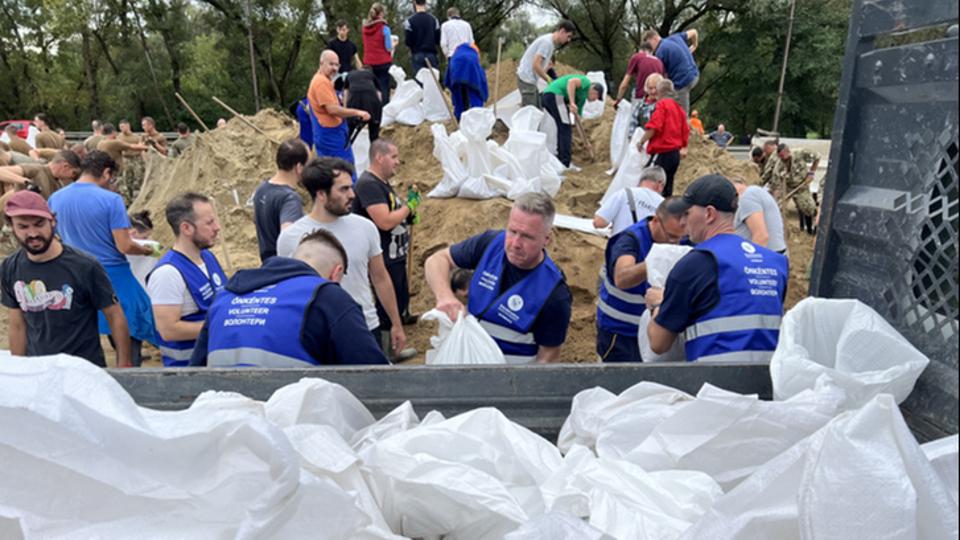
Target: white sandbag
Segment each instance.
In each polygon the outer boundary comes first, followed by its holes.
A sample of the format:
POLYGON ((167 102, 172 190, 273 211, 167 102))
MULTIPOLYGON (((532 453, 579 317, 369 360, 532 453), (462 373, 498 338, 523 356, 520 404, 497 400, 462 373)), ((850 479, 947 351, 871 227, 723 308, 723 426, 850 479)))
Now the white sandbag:
POLYGON ((592 120, 601 118, 604 114, 606 102, 606 97, 608 93, 604 72, 600 71, 590 71, 585 74, 592 84, 600 84, 603 88, 602 94, 598 100, 592 102, 588 101, 584 104, 582 115, 583 120, 592 120))
MULTIPOLYGON (((565 453, 577 444, 594 450, 598 443, 598 438, 609 437, 607 444, 610 449, 630 444, 628 450, 647 437, 650 432, 666 418, 675 413, 678 405, 691 401, 694 397, 683 392, 660 384, 643 381, 616 395, 603 388, 597 387, 579 392, 573 398, 570 413, 561 428, 558 439, 558 448, 565 453), (624 429, 611 429, 607 427, 610 422, 618 422, 624 429), (621 434, 630 442, 625 444, 616 442, 621 434)), ((606 457, 621 457, 623 453, 610 452, 606 457)))
POLYGON ((958 508, 908 428, 893 398, 881 393, 860 409, 841 414, 820 430, 762 466, 736 488, 724 495, 702 519, 685 533, 683 539, 694 540, 709 538, 715 540, 769 538, 781 540, 866 538, 883 540, 934 539, 956 538, 958 534, 958 508))
POLYGON ((443 122, 450 119, 449 112, 445 103, 445 98, 441 88, 437 85, 440 75, 438 69, 433 69, 433 76, 429 68, 422 68, 416 75, 416 79, 423 87, 423 95, 422 106, 425 119, 432 122, 443 122))
POLYGON ((475 108, 462 113, 460 121, 460 132, 466 139, 466 144, 461 151, 466 157, 466 167, 469 178, 482 178, 483 174, 491 173, 493 169, 491 156, 486 142, 491 133, 496 119, 490 109, 475 108))
POLYGON ((705 384, 694 401, 686 403, 654 428, 645 439, 632 449, 622 444, 630 439, 621 438, 621 447, 614 448, 608 443, 602 446, 598 443, 598 455, 617 455, 650 471, 679 469, 700 471, 709 475, 725 489, 730 489, 765 463, 824 426, 840 412, 844 397, 843 392, 832 386, 825 386, 816 391, 808 390, 785 401, 762 401, 755 396, 736 394, 705 384))
POLYGON ((425 121, 425 112, 422 104, 416 104, 403 109, 396 115, 395 120, 397 124, 416 127, 425 121))
POLYGON ((610 156, 611 168, 607 173, 612 175, 617 170, 624 159, 627 152, 630 136, 629 128, 631 120, 632 112, 629 102, 624 101, 616 111, 610 137, 610 156))
POLYGON ((821 376, 827 376, 846 391, 849 399, 848 408, 857 408, 881 393, 891 393, 899 404, 909 396, 917 379, 929 363, 929 359, 912 345, 895 329, 870 307, 857 300, 805 298, 785 315, 781 326, 778 344, 771 361, 770 368, 775 399, 785 399, 812 387, 821 376))
POLYGON ((560 228, 571 230, 604 237, 608 235, 606 229, 598 229, 594 227, 590 219, 561 214, 556 214, 554 220, 554 226, 560 228))
POLYGON ((580 518, 564 512, 556 512, 552 511, 529 521, 513 532, 505 536, 503 540, 615 540, 615 539, 590 525, 580 518))
MULTIPOLYGON (((130 265, 131 270, 141 287, 146 287, 146 277, 155 268, 158 259, 150 255, 133 255, 127 254, 126 257, 130 265)), ((136 244, 153 248, 160 246, 159 242, 148 239, 144 240, 138 239, 132 239, 136 244)))
POLYGON ((369 150, 370 146, 369 131, 368 127, 364 127, 357 136, 353 143, 352 148, 355 161, 355 168, 359 176, 359 172, 366 171, 369 164, 369 150))
POLYGON ((350 441, 350 446, 358 453, 379 441, 418 426, 420 421, 410 401, 406 401, 373 424, 355 433, 350 441))
POLYGON ((589 524, 617 539, 628 540, 668 540, 677 538, 694 522, 699 519, 722 494, 720 487, 707 475, 693 471, 674 471, 648 472, 631 463, 612 459, 596 458, 586 447, 574 446, 564 459, 563 465, 541 488, 550 509, 588 518, 589 524))
POLYGON ((422 316, 421 320, 430 321, 434 320, 439 322, 438 335, 430 338, 432 348, 426 352, 426 365, 451 365, 502 364, 506 363, 504 356, 498 345, 487 333, 474 316, 463 312, 459 314, 456 323, 452 323, 446 313, 434 308, 422 316))
POLYGON ((396 64, 392 64, 388 71, 391 76, 396 83, 398 87, 405 82, 406 78, 406 74, 403 68, 396 64))
POLYGON ((458 155, 458 151, 451 137, 447 135, 445 127, 441 124, 432 124, 431 129, 434 139, 433 155, 441 164, 444 176, 434 189, 428 193, 428 197, 435 198, 446 198, 455 197, 459 191, 460 187, 467 178, 467 171, 458 155))
MULTIPOLYGON (((693 249, 689 246, 655 243, 645 258, 645 262, 647 266, 647 282, 653 287, 661 289, 665 287, 667 277, 669 273, 680 259, 693 249)), ((686 360, 685 351, 685 338, 683 334, 678 334, 669 350, 662 354, 657 354, 651 349, 647 330, 651 319, 651 310, 645 310, 641 317, 638 327, 638 342, 641 359, 646 363, 673 362, 682 362, 686 360)))
POLYGON ((341 385, 316 378, 304 378, 296 383, 282 387, 273 393, 265 405, 267 417, 272 423, 282 428, 300 424, 314 424, 330 426, 346 440, 350 440, 357 432, 374 423, 375 419, 369 411, 354 395, 341 385))
POLYGON ((414 538, 428 538, 440 535, 449 540, 498 540, 534 516, 543 514, 545 506, 539 487, 560 465, 562 460, 556 448, 545 440, 508 419, 496 409, 483 407, 440 422, 421 426, 385 439, 367 449, 361 456, 369 471, 367 478, 393 531, 414 538))
MULTIPOLYGON (((423 91, 419 84, 413 80, 409 80, 401 83, 393 94, 389 103, 383 108, 382 115, 382 126, 386 126, 396 122, 401 113, 408 109, 413 109, 418 108, 422 100, 423 95, 423 91)), ((420 112, 422 115, 422 108, 420 112)))
POLYGON ((344 491, 354 496, 354 505, 366 518, 361 530, 353 531, 351 538, 358 540, 399 540, 403 538, 393 534, 383 517, 376 500, 366 483, 363 474, 359 457, 334 429, 326 425, 302 424, 285 428, 284 433, 300 457, 300 464, 304 474, 311 474, 321 479, 330 480, 344 491))
POLYGON ((156 411, 140 408, 107 372, 83 359, 67 356, 19 358, 3 354, 0 358, 0 424, 17 429, 0 429, 0 461, 4 466, 0 488, 0 529, 22 528, 6 537, 45 538, 142 538, 146 539, 259 538, 355 538, 369 523, 353 496, 328 479, 301 473, 299 456, 281 429, 249 410, 231 395, 209 394, 200 405, 181 411, 156 411))
POLYGON ((512 115, 510 125, 511 131, 529 131, 533 132, 538 131, 544 116, 548 116, 544 112, 536 107, 527 105, 519 109, 512 115))
POLYGON ((514 90, 496 102, 496 117, 503 122, 508 128, 513 129, 512 118, 515 113, 522 107, 522 98, 519 90, 514 90))
POLYGON ((959 501, 958 492, 958 485, 960 485, 960 465, 958 465, 958 455, 960 455, 960 441, 957 434, 927 443, 920 446, 950 493, 955 503, 959 501))
POLYGON ((644 168, 649 160, 649 156, 644 152, 642 152, 636 147, 642 137, 644 131, 637 129, 634 133, 630 141, 627 146, 624 157, 615 175, 600 202, 598 208, 607 202, 608 199, 618 192, 628 187, 635 187, 639 184, 639 180, 644 168))

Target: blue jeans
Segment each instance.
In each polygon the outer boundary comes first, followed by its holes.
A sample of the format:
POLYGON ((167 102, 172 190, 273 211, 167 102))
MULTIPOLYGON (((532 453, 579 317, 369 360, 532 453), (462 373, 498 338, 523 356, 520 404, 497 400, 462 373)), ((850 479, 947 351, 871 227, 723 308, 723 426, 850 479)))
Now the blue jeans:
POLYGON ((639 349, 638 341, 636 336, 626 336, 609 332, 597 327, 597 353, 601 362, 608 363, 635 362, 642 362, 639 349))
POLYGON ((439 63, 437 55, 434 53, 414 53, 412 56, 412 67, 413 71, 411 77, 415 78, 420 69, 427 67, 426 60, 428 59, 432 67, 439 70, 439 63))

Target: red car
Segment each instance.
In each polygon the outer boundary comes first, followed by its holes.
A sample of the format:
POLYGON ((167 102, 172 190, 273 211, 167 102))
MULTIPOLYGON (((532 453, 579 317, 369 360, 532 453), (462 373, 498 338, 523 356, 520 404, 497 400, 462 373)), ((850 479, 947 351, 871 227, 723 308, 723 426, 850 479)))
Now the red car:
POLYGON ((12 124, 18 127, 17 135, 23 139, 27 139, 29 130, 29 126, 35 125, 34 124, 33 120, 9 120, 0 122, 0 134, 5 130, 7 125, 12 124))

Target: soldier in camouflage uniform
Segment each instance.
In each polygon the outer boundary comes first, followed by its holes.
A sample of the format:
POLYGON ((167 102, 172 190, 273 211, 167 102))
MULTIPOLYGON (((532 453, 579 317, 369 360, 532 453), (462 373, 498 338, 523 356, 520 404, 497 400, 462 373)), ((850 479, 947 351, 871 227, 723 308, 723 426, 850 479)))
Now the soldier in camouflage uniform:
MULTIPOLYGON (((140 189, 145 171, 145 164, 143 152, 125 151, 123 155, 123 165, 121 169, 120 182, 118 186, 118 191, 124 198, 128 205, 134 200, 140 189)), ((133 132, 129 121, 122 119, 119 123, 120 131, 116 139, 131 145, 141 145, 145 142, 142 136, 133 132)))
MULTIPOLYGON (((769 184, 771 189, 778 198, 786 194, 779 193, 781 186, 785 186, 787 195, 814 177, 814 172, 819 164, 820 157, 817 153, 804 149, 799 149, 794 155, 786 144, 781 143, 777 148, 776 158, 771 157, 765 166, 763 177, 764 184, 769 184)), ((800 227, 811 235, 815 234, 814 220, 817 214, 817 206, 808 188, 804 187, 796 191, 792 198, 800 215, 800 227)))

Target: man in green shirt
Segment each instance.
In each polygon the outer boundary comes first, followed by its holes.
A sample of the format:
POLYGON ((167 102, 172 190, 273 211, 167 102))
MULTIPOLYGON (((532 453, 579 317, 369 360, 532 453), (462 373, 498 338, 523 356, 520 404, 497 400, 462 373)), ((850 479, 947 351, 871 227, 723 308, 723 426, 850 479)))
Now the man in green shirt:
POLYGON ((557 127, 557 157, 566 167, 570 167, 572 148, 572 127, 576 122, 582 112, 584 104, 588 101, 592 102, 602 98, 603 88, 600 84, 592 83, 589 78, 584 75, 567 75, 558 78, 551 82, 544 91, 541 99, 543 108, 553 119, 557 127))

